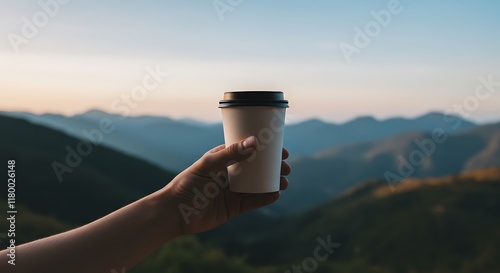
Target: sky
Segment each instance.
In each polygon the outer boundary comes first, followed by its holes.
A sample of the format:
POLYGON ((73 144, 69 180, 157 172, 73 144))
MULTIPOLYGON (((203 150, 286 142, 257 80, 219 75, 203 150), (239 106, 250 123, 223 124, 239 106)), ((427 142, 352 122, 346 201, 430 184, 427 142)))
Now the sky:
POLYGON ((292 121, 316 118, 334 122, 343 122, 359 116, 373 116, 380 119, 396 116, 413 117, 432 111, 451 112, 478 122, 500 121, 500 85, 500 68, 499 1, 454 1, 368 0, 364 1, 302 0, 226 0, 124 1, 70 0, 10 1, 0 0, 0 111, 23 111, 71 115, 94 109, 129 115, 155 115, 211 121, 220 121, 220 111, 216 106, 226 90, 282 90, 289 101, 288 119, 292 121), (482 83, 490 81, 489 87, 482 83))

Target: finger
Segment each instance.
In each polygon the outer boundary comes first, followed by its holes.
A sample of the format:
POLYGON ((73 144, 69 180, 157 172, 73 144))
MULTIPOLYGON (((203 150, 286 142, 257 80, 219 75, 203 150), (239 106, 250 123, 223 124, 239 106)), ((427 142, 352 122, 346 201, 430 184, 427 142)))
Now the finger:
POLYGON ((287 178, 285 177, 281 177, 280 180, 280 190, 286 190, 289 184, 289 182, 287 178))
POLYGON ((225 148, 225 144, 221 144, 223 145, 220 145, 208 151, 208 153, 214 153, 219 151, 225 148))
POLYGON ((283 148, 282 151, 282 159, 284 160, 288 158, 289 157, 289 153, 287 149, 285 148, 283 148))
POLYGON ((201 164, 200 168, 207 170, 217 173, 218 172, 226 169, 230 165, 244 160, 248 158, 255 152, 256 140, 255 136, 251 136, 241 141, 228 146, 223 148, 221 148, 222 145, 215 148, 206 153, 198 162, 198 164, 201 164))
POLYGON ((281 175, 286 176, 290 174, 291 172, 291 166, 287 163, 284 161, 282 161, 281 166, 281 175))
POLYGON ((272 193, 254 194, 250 195, 242 196, 240 206, 240 213, 242 213, 257 209, 263 207, 272 203, 279 199, 280 195, 280 192, 274 192, 272 193))

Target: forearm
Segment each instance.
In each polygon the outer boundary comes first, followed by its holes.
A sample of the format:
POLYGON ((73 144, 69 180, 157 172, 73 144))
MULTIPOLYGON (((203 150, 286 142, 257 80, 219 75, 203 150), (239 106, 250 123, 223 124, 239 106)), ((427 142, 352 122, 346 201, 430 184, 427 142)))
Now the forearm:
POLYGON ((0 272, 40 272, 44 271, 51 272, 110 272, 114 269, 119 273, 123 267, 128 269, 143 259, 166 242, 180 234, 178 219, 177 207, 168 200, 168 190, 163 189, 116 211, 102 218, 84 226, 67 232, 42 239, 16 247, 17 258, 15 266, 9 265, 7 261, 6 251, 0 252, 0 272))

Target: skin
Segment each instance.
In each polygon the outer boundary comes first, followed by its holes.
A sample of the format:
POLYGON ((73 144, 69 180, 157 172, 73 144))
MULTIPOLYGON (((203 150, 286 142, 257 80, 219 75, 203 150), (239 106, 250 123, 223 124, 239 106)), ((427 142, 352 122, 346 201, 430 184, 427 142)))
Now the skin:
MULTIPOLYGON (((216 182, 227 175, 227 166, 250 158, 255 151, 256 141, 255 137, 250 137, 245 140, 227 147, 221 145, 207 152, 191 166, 182 172, 163 188, 106 216, 79 228, 21 245, 16 247, 16 266, 8 264, 7 250, 0 251, 0 272, 21 272, 26 273, 51 272, 55 273, 82 272, 99 272, 108 273, 131 267, 144 259, 150 254, 173 238, 183 235, 203 232, 212 229, 241 214, 273 203, 279 198, 280 192, 257 194, 249 194, 230 192, 228 187, 220 188, 220 193, 213 198, 208 198, 209 202, 205 207, 197 209, 197 213, 189 216, 187 221, 180 211, 179 206, 185 204, 195 208, 193 188, 203 191, 203 187, 208 183, 216 182)), ((291 172, 291 167, 282 160, 280 190, 286 190, 289 181, 284 177, 291 172)), ((283 149, 283 160, 289 157, 287 150, 283 149)))

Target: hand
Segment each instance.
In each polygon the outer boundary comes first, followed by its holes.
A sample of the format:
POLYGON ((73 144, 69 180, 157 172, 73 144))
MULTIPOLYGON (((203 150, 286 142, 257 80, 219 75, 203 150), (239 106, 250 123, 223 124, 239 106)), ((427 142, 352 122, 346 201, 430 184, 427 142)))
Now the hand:
MULTIPOLYGON (((228 147, 222 145, 209 151, 190 167, 181 173, 162 189, 84 226, 59 234, 21 245, 16 247, 16 253, 23 261, 17 264, 13 270, 7 262, 7 250, 0 251, 0 272, 7 271, 28 273, 43 272, 73 272, 77 267, 79 272, 109 272, 113 268, 129 268, 141 261, 166 242, 180 235, 201 232, 211 229, 244 212, 262 207, 275 201, 281 196, 279 192, 260 194, 243 194, 229 191, 227 184, 227 166, 248 159, 254 154, 257 140, 253 136, 228 147)), ((287 163, 282 162, 281 174, 287 176, 291 170, 287 163)), ((280 187, 283 191, 288 185, 287 178, 281 177, 280 187)), ((283 159, 288 158, 288 152, 283 148, 283 159)))
MULTIPOLYGON (((230 192, 227 182, 227 166, 250 158, 256 149, 257 139, 253 136, 227 147, 221 145, 207 152, 196 162, 172 180, 164 190, 169 192, 168 196, 178 209, 181 234, 187 234, 198 233, 212 229, 224 223, 230 219, 242 213, 268 205, 276 201, 280 196, 280 192, 255 194, 230 192)), ((282 160, 281 169, 280 190, 286 190, 289 181, 283 176, 290 174, 292 168, 282 160)), ((289 154, 287 150, 283 148, 282 159, 287 159, 289 154)))

